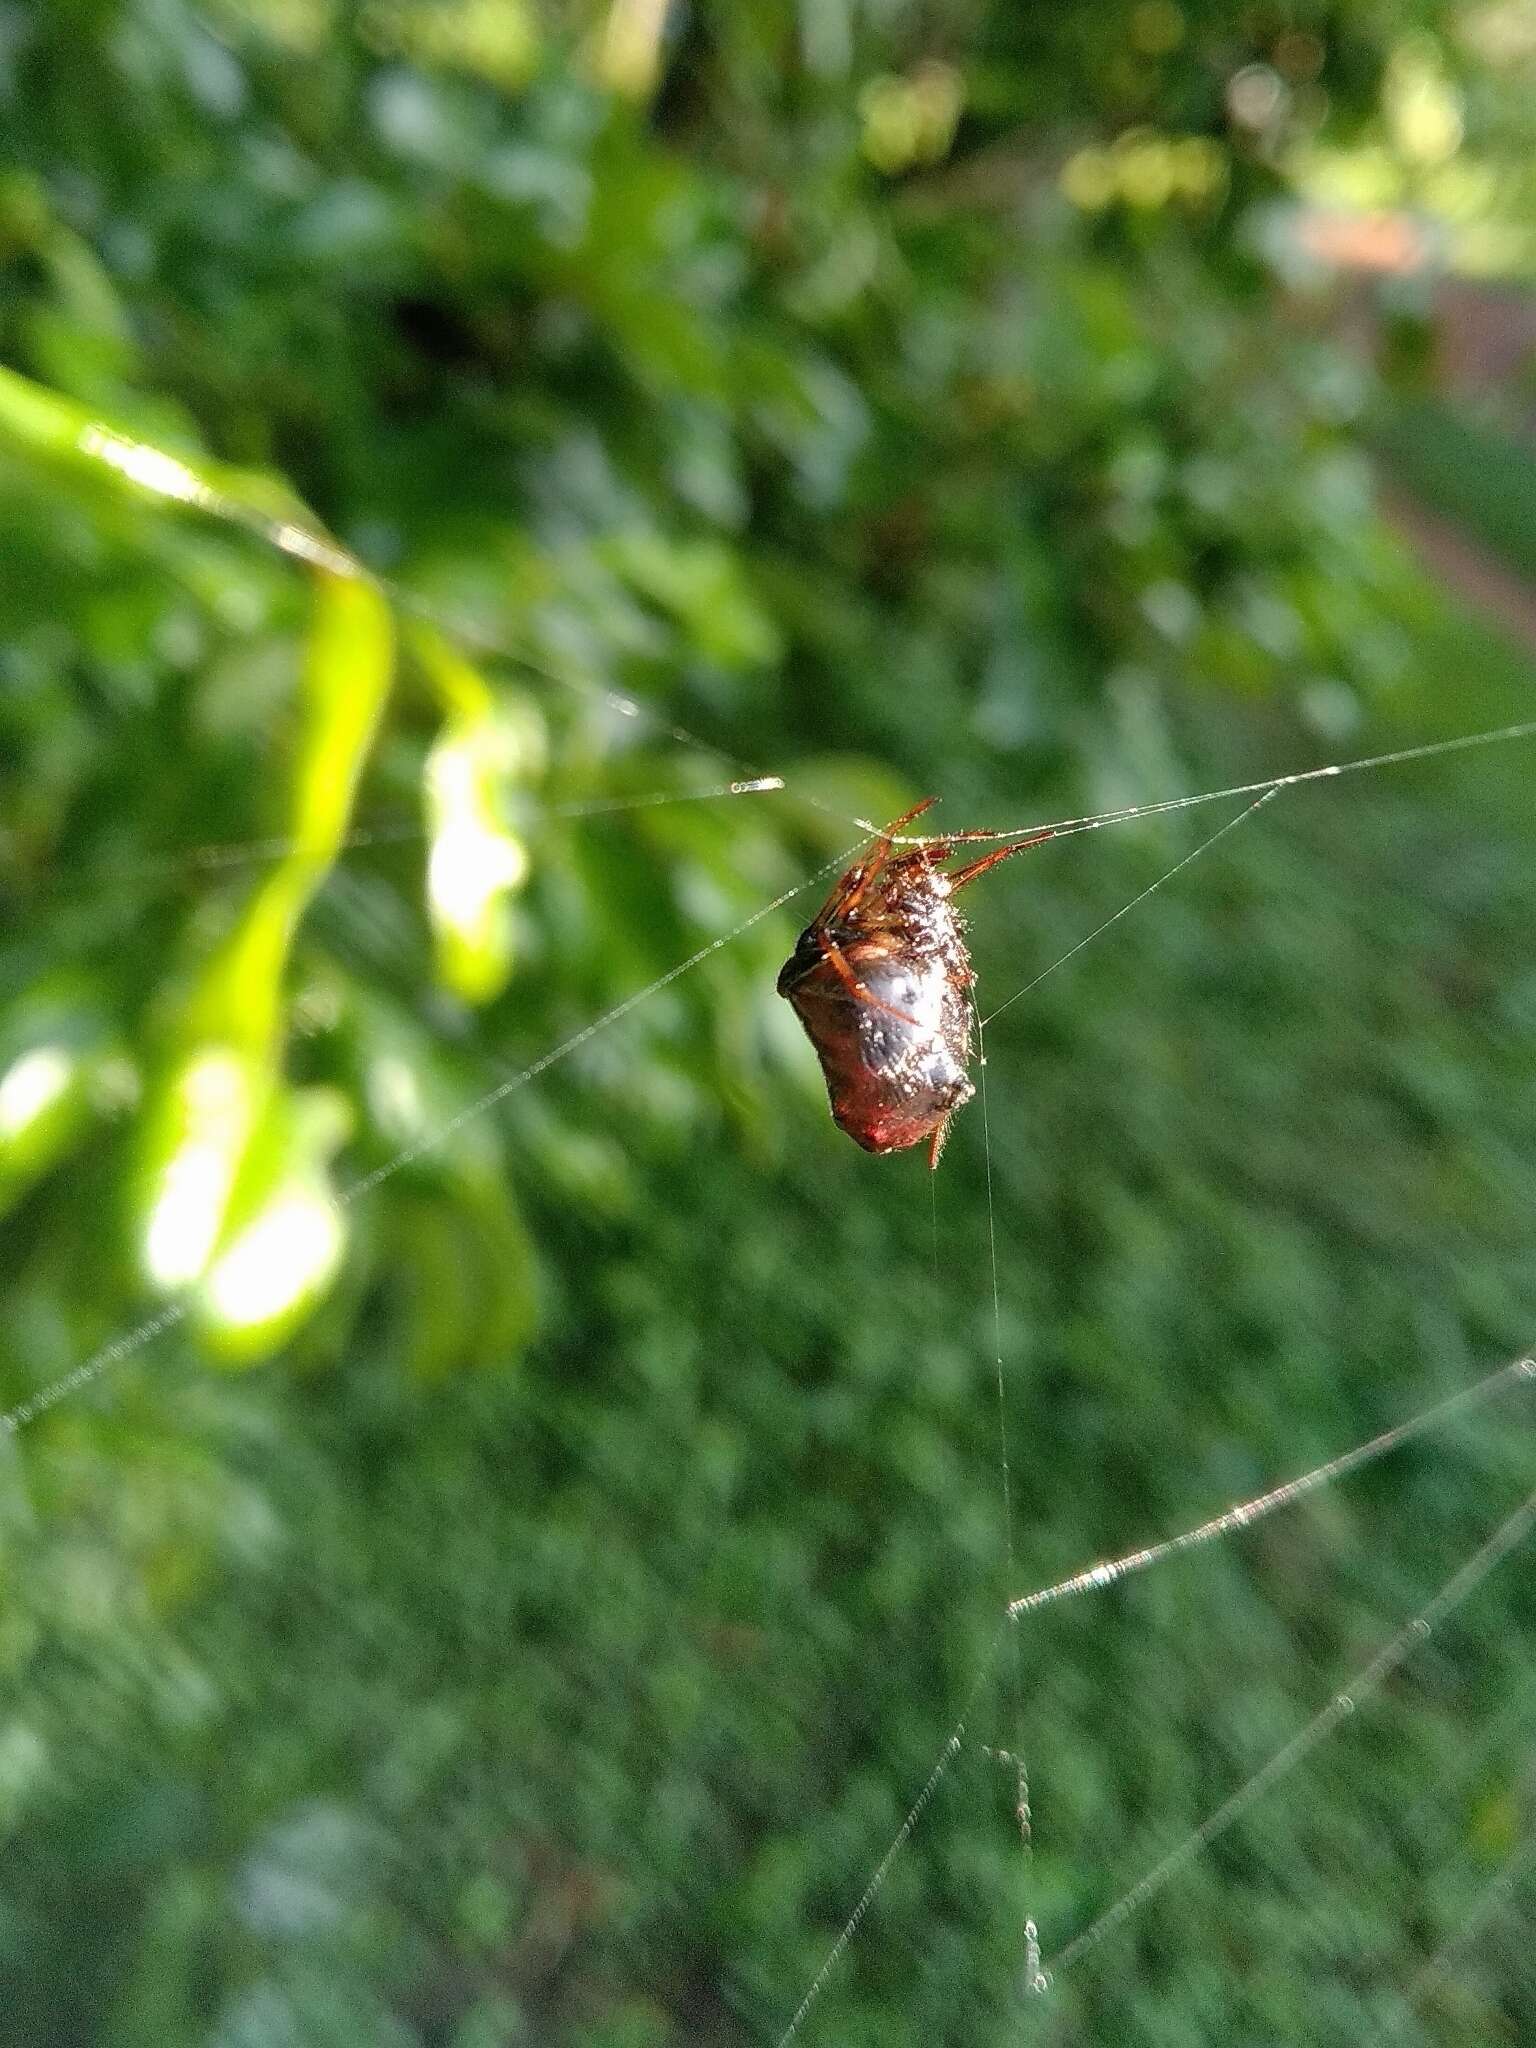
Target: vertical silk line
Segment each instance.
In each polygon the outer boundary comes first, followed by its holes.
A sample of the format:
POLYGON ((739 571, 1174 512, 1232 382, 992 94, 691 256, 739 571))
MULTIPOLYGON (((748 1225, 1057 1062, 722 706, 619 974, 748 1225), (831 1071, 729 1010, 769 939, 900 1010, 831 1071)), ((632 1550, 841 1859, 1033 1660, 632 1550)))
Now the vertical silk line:
POLYGON ((987 1087, 987 1063, 983 1031, 978 1018, 978 1057, 986 1190, 1002 1509, 1005 1618, 1011 1640, 1007 1660, 1012 1675, 1003 1679, 1003 1688, 1012 1692, 1004 1710, 1009 1739, 1001 1754, 1014 1772, 1015 1812, 1021 1851, 1020 1913, 1026 1990, 1037 1993, 1046 1989, 1048 1981, 1041 1967, 1037 1926, 1030 1909, 1033 1872, 1033 1818, 1024 1735, 1024 1704, 1022 1650, 1016 1619, 1006 1607, 1007 1589, 1015 1583, 1012 1485, 997 1249, 996 1212, 987 1087))
POLYGON ((1042 1965, 1038 1925, 1030 1909, 1033 1878, 1033 1814, 1024 1731, 1024 1672, 1017 1613, 1009 1598, 1015 1582, 1014 1521, 997 1246, 996 1209, 988 1101, 985 1025, 1133 910, 1276 796, 1273 785, 1199 844, 984 1019, 977 1014, 978 1058, 984 1154, 1003 1524, 1004 1608, 1010 1631, 1011 1692, 1010 1737, 1004 1753, 1014 1773, 1016 1818, 1021 1844, 1020 1920, 1024 1949, 1024 1982, 1027 1993, 1040 1994, 1049 1988, 1050 1977, 1042 1965))

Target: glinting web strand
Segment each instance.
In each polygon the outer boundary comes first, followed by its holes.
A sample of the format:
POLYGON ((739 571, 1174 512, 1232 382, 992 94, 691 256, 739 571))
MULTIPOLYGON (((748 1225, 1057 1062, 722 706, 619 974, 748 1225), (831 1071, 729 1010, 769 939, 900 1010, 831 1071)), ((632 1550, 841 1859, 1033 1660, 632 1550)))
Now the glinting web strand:
MULTIPOLYGON (((984 1035, 987 1024, 1176 876, 1278 794, 1272 787, 1213 833, 1001 1005, 976 1023, 980 1053, 982 1119, 993 1337, 995 1360, 1004 1562, 1009 1583, 1015 1571, 1014 1522, 997 1242, 996 1213, 984 1035)), ((1009 1663, 1011 1678, 1011 1760, 1015 1776, 1015 1813, 1022 1855, 1019 1915, 1025 1948, 1024 1982, 1029 1992, 1040 1993, 1048 1988, 1048 1975, 1041 1965, 1039 1934, 1030 1899, 1034 1821, 1024 1726, 1024 1674, 1019 1630, 1013 1629, 1009 1663)), ((1018 1619, 1012 1607, 1007 1609, 1010 1623, 1018 1619)))
POLYGON ((1143 1548, 1095 1563, 1067 1578, 1012 1600, 1007 1611, 1015 1619, 1058 1601, 1105 1588, 1171 1558, 1254 1524, 1487 1400, 1514 1384, 1536 1382, 1536 1357, 1522 1356, 1477 1382, 1360 1445, 1271 1490, 1234 1505, 1188 1531, 1143 1548))
MULTIPOLYGON (((30 899, 54 901, 60 894, 98 893, 126 882, 172 880, 187 874, 213 872, 294 858, 299 842, 292 836, 273 835, 241 842, 213 843, 91 873, 69 872, 26 882, 30 899)), ((530 829, 551 818, 577 819, 784 791, 783 778, 766 776, 695 790, 645 792, 633 796, 567 800, 539 804, 530 829)), ((386 820, 356 827, 340 840, 337 855, 419 843, 431 837, 431 828, 419 820, 386 820)), ((310 865, 323 871, 335 864, 332 856, 315 857, 310 865)))
MULTIPOLYGON (((1014 1520, 996 1226, 996 1214, 983 1028, 978 1024, 988 1237, 1001 1487, 1002 1549, 1007 1584, 1013 1581, 1015 1570, 1014 1520)), ((1011 1691, 1007 1715, 1011 1723, 1009 1760, 1014 1774, 1015 1814, 1021 1849, 1020 1922, 1026 1945, 1026 1977, 1032 1989, 1044 1988, 1038 1969, 1038 1943, 1028 1894, 1032 1875, 1033 1817, 1024 1729, 1023 1668, 1018 1633, 1014 1628, 1009 1659, 1011 1691), (1031 1965, 1030 1946, 1037 1950, 1031 1965)))
MULTIPOLYGON (((402 1153, 344 1192, 342 1201, 352 1202, 451 1134, 641 1002, 686 972, 846 861, 858 849, 855 845, 767 904, 728 933, 712 941, 561 1044, 528 1069, 507 1078, 456 1116, 443 1130, 402 1153)), ((1154 892, 1282 788, 1314 779, 1536 735, 1536 721, 1281 778, 1239 789, 1208 792, 1159 804, 1067 821, 1051 830, 1058 837, 1258 789, 1259 799, 1177 863, 1098 929, 1104 930, 1154 892)), ((0 1431, 13 1434, 67 1393, 91 1382, 110 1366, 182 1319, 185 1308, 155 1316, 112 1342, 70 1372, 0 1415, 0 1431)), ((1036 983, 1099 935, 1094 932, 1036 977, 1036 983)), ((750 783, 753 790, 783 783, 781 777, 754 777, 750 783)), ((1016 992, 999 1010, 1019 999, 1028 989, 1016 992)))
POLYGON ((1229 820, 1084 937, 1037 974, 1021 988, 991 1011, 981 1023, 988 1025, 1112 927, 1280 793, 1277 786, 1268 789, 1240 813, 1229 820))
POLYGON ((1001 842, 1047 832, 1054 837, 1178 811, 1213 802, 1286 789, 1389 767, 1413 764, 1464 751, 1536 737, 1536 719, 1375 754, 1217 789, 1047 824, 1039 824, 973 834, 977 839, 1001 842))
MULTIPOLYGON (((757 910, 726 933, 718 935, 523 1068, 502 1079, 434 1131, 411 1144, 343 1190, 338 1200, 348 1206, 419 1158, 429 1154, 472 1119, 484 1113, 561 1060, 809 888, 848 859, 846 851, 757 910)), ((104 1371, 140 1349, 190 1314, 190 1301, 174 1303, 101 1349, 81 1364, 0 1415, 0 1432, 12 1436, 61 1399, 98 1378, 104 1371)))
MULTIPOLYGON (((277 552, 327 576, 366 584, 380 593, 399 613, 422 621, 478 655, 511 663, 542 681, 600 704, 627 720, 643 722, 686 748, 731 766, 746 782, 763 780, 763 772, 627 694, 545 664, 523 650, 504 645, 463 618, 451 616, 424 597, 380 573, 311 524, 275 516, 211 486, 180 459, 98 422, 85 428, 78 441, 80 452, 112 469, 139 488, 248 533, 277 552)), ((832 810, 811 796, 806 799, 820 809, 832 810)))
MULTIPOLYGON (((1043 1967, 1033 1920, 1026 1922, 1026 1967, 1033 1989, 1047 1989, 1051 1971, 1069 1967, 1220 1831, 1323 1738, 1356 1701, 1381 1682, 1409 1650, 1524 1536, 1536 1512, 1533 1495, 1340 1694, 1279 1753, 1135 1887, 1043 1967)), ((1300 1500, 1478 1406, 1514 1385, 1536 1383, 1536 1356, 1522 1355, 1470 1386, 1284 1484, 1231 1507, 1219 1515, 1157 1545, 1101 1563, 1009 1603, 1005 1627, 1055 1601, 1102 1589, 1124 1577, 1241 1528, 1300 1500)), ((777 2045, 782 2048, 799 2032, 838 1960, 846 1952, 899 1851, 909 1839, 954 1755, 1001 1642, 1001 1631, 992 1640, 968 1692, 960 1718, 923 1789, 777 2045)), ((1019 1761, 1010 1751, 1005 1756, 1011 1767, 1019 1761)))
POLYGON ((787 2048, 797 2037, 826 1984, 859 1929, 899 1855, 916 1828, 953 1761, 961 1753, 968 1724, 1005 1632, 1000 1627, 991 1641, 965 1699, 961 1712, 949 1733, 930 1772, 784 2030, 777 2038, 776 2048, 787 2048))
MULTIPOLYGON (((420 594, 378 572, 315 527, 267 513, 213 488, 178 458, 99 423, 84 429, 79 450, 114 470, 143 490, 241 529, 287 557, 328 575, 369 584, 405 616, 417 618, 479 655, 511 663, 539 680, 599 703, 627 720, 641 721, 687 748, 729 765, 748 781, 776 780, 637 699, 584 677, 548 666, 521 649, 504 645, 466 620, 449 615, 420 594)), ((1222 800, 1423 760, 1486 745, 1536 736, 1536 719, 1485 732, 1407 747, 1224 788, 1047 824, 971 833, 969 837, 1001 842, 1046 833, 1057 837, 1222 800)), ((881 829, 874 821, 850 816, 812 794, 796 790, 797 800, 873 836, 881 829)), ((923 844, 923 836, 895 836, 895 844, 923 844)))
POLYGON ((1243 1816, 1281 1780, 1305 1760, 1360 1705, 1372 1697, 1421 1642, 1482 1583, 1489 1573, 1527 1537, 1536 1521, 1536 1496, 1533 1492, 1495 1532, 1383 1646, 1369 1662, 1352 1675, 1323 1708, 1202 1822, 1164 1855, 1159 1862, 1046 1964, 1048 1976, 1071 1968, 1152 1898, 1174 1875, 1243 1816))

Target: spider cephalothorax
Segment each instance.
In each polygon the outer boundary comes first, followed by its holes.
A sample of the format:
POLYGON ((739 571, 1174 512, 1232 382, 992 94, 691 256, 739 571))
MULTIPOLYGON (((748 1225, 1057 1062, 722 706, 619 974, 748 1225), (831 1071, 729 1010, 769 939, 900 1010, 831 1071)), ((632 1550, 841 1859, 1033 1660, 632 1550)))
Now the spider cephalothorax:
POLYGON ((974 977, 954 894, 999 861, 1052 835, 1043 833, 995 850, 951 875, 939 865, 959 843, 991 835, 959 833, 896 852, 892 836, 932 804, 930 798, 886 829, 868 856, 845 872, 779 974, 777 990, 792 1003, 822 1064, 835 1123, 865 1149, 882 1154, 929 1140, 930 1165, 937 1165, 950 1118, 975 1092, 968 1076, 973 1040, 972 988, 974 977))

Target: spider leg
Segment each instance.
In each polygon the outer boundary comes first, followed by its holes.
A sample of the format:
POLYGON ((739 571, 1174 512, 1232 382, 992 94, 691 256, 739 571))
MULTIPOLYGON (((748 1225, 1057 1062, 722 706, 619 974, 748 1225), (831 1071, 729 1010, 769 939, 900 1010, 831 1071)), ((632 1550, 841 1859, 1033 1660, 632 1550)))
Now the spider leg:
POLYGON ((981 857, 949 876, 951 893, 963 888, 989 869, 1014 855, 1039 845, 1055 836, 1052 831, 1044 831, 1034 836, 1009 844, 981 857))
POLYGON ((952 1112, 943 1117, 932 1133, 928 1151, 928 1161, 931 1171, 936 1170, 943 1150, 952 1116, 952 1112))
POLYGON ((881 845, 888 854, 891 839, 907 825, 933 807, 938 798, 930 797, 920 801, 888 825, 880 836, 881 845))
POLYGON ((824 957, 857 1000, 918 1029, 922 1028, 919 1020, 897 1009, 878 998, 859 981, 846 958, 836 943, 823 935, 820 941, 824 957))
POLYGON ((893 835, 926 811, 937 801, 931 797, 917 804, 890 824, 878 838, 873 855, 864 867, 857 883, 836 902, 836 913, 839 919, 849 916, 890 857, 893 835))

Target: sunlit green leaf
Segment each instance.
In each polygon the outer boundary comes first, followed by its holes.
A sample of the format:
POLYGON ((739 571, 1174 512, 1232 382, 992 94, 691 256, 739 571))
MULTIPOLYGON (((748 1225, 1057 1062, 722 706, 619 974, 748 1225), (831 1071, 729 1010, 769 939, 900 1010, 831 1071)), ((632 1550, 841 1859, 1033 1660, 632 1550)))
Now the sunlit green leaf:
POLYGON ((216 1254, 203 1270, 197 1298, 199 1318, 216 1353, 232 1363, 250 1362, 274 1351, 304 1319, 335 1277, 345 1246, 344 1220, 327 1175, 328 1162, 350 1126, 350 1114, 344 1099, 333 1091, 299 1090, 275 1100, 242 1157, 241 1170, 216 1254))
MULTIPOLYGON (((148 1113, 143 1171, 144 1261, 149 1276, 160 1286, 176 1287, 208 1273, 252 1145, 267 1119, 295 1116, 284 1100, 280 1075, 287 968, 299 921, 342 845, 359 776, 389 687, 394 640, 387 607, 371 586, 319 573, 316 579, 314 624, 306 655, 288 806, 292 830, 283 852, 194 984, 175 1033, 176 1051, 148 1113)), ((277 1260, 285 1230, 298 1234, 303 1213, 311 1214, 317 1255, 312 1274, 289 1304, 278 1274, 269 1283, 285 1301, 280 1321, 310 1300, 334 1269, 341 1233, 311 1168, 282 1195, 273 1194, 275 1220, 247 1225, 244 1243, 216 1294, 226 1324, 238 1324, 231 1300, 250 1304, 260 1293, 253 1270, 261 1259, 277 1260)), ((289 1261, 302 1278, 302 1261, 289 1261)))
POLYGON ((428 821, 427 900, 435 942, 437 972, 444 985, 470 1003, 484 1003, 500 991, 511 973, 513 942, 510 897, 526 881, 530 862, 522 841, 505 820, 509 790, 535 772, 539 762, 524 720, 509 717, 475 668, 437 633, 417 628, 412 640, 423 666, 446 710, 445 724, 426 757, 422 781, 428 821))
POLYGON ((31 1045, 0 1072, 0 1212, 9 1207, 21 1190, 63 1156, 86 1126, 89 1113, 88 1065, 77 1050, 54 1041, 31 1045))

